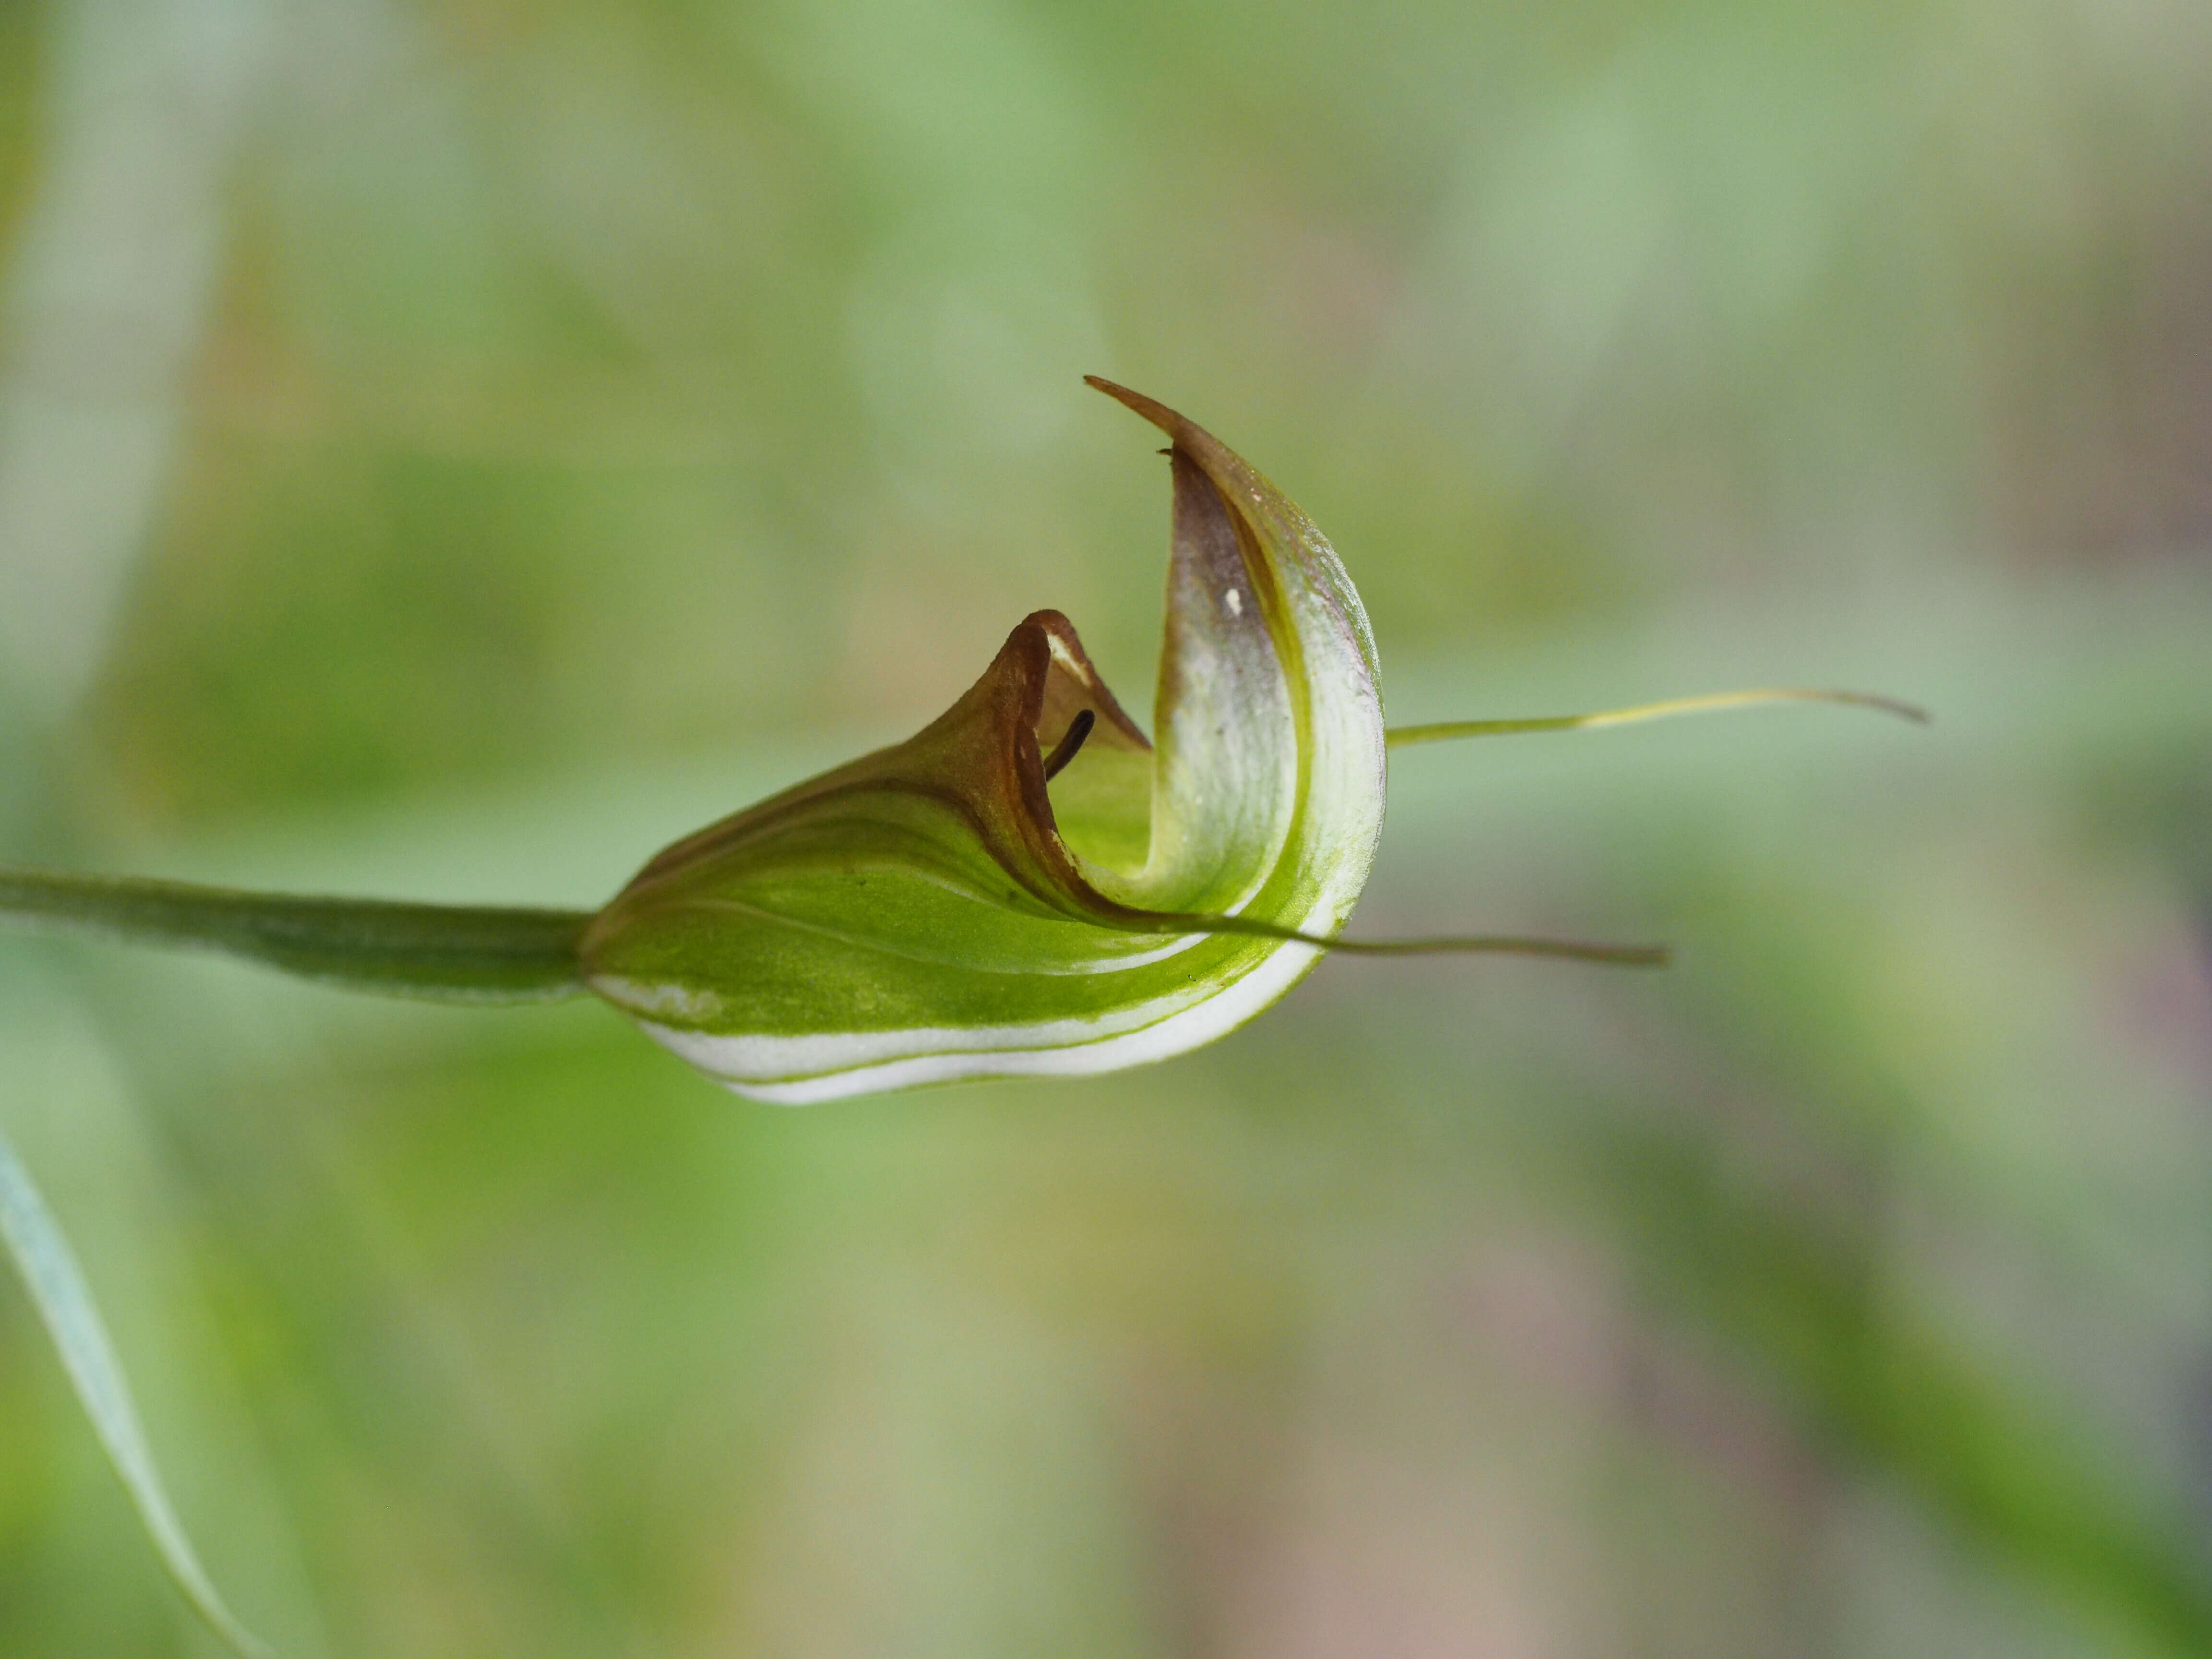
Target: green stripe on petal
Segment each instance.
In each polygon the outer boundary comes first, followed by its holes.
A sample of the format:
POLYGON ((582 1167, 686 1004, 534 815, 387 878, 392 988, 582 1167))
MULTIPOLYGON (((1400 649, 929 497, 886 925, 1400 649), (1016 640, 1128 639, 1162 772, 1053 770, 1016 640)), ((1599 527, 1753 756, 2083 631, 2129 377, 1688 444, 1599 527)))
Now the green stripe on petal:
POLYGON ((1382 818, 1385 742, 1373 644, 1358 596, 1327 541, 1292 502, 1210 434, 1138 393, 1093 381, 1166 431, 1173 441, 1172 550, 1155 744, 1121 711, 1065 617, 1042 611, 1024 620, 970 691, 916 737, 810 781, 673 845, 650 862, 586 932, 581 954, 587 983, 675 1052, 747 1094, 789 1103, 979 1075, 1103 1071, 1169 1057, 1219 1036, 1279 1000, 1319 957, 1318 946, 1222 927, 1335 936, 1364 886, 1382 818), (1086 710, 1092 723, 1072 763, 1048 784, 1043 763, 1086 710))

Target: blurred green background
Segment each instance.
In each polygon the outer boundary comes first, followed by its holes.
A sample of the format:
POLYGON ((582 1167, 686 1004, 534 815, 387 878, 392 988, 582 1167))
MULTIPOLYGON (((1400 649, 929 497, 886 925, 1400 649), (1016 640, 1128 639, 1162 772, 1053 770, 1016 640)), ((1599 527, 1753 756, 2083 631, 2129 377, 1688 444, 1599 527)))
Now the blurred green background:
MULTIPOLYGON (((2184 0, 1574 0, 1550 8, 985 0, 14 0, 0 8, 0 860, 388 896, 592 905, 673 836, 937 714, 1031 607, 1066 610, 1133 709, 1150 702, 1167 516, 1156 436, 1079 382, 1104 373, 1180 405, 1264 468, 1329 530, 1370 605, 1396 720, 1548 713, 1771 681, 1870 686, 1935 706, 1926 733, 1830 709, 1402 753, 1363 932, 1522 928, 1674 943, 1665 975, 1509 961, 1333 961, 1273 1015, 1198 1055, 1102 1079, 967 1086, 787 1111, 720 1093, 593 1006, 482 1012, 368 1003, 201 960, 0 939, 0 1114, 86 1258, 191 1529, 240 1611, 290 1655, 1497 1656, 2188 1655, 2212 1647, 2212 11, 2184 0)), ((203 1656, 16 1286, 0 1282, 0 1652, 203 1656)))

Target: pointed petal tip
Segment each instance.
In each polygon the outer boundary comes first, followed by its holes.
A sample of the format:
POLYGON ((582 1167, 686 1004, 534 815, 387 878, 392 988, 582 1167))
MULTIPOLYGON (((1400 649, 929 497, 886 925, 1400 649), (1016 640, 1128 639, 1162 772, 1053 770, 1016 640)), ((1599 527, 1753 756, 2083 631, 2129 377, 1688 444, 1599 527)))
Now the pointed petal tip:
POLYGON ((1188 432, 1197 429, 1185 416, 1152 398, 1101 376, 1086 374, 1084 378, 1086 385, 1115 399, 1181 442, 1188 432))

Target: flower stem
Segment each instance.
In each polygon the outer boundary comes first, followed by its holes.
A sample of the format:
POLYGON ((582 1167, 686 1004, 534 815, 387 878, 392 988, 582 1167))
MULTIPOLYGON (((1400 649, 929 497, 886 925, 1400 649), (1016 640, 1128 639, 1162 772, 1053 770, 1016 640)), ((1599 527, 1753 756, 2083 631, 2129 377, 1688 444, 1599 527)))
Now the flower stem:
POLYGON ((14 927, 227 954, 344 988, 438 1000, 499 1003, 553 1000, 581 993, 575 945, 590 915, 573 911, 453 906, 277 895, 133 878, 42 872, 0 866, 0 929, 14 927))

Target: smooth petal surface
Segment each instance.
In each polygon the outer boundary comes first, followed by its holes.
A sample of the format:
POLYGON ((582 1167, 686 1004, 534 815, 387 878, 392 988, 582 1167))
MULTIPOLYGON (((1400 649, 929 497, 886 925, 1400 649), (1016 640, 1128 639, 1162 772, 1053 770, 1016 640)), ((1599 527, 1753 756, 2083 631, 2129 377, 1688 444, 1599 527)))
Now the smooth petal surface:
POLYGON ((745 1094, 789 1103, 988 1073, 1098 1072, 1164 1058, 1219 1036, 1276 1001, 1314 964, 1321 948, 1279 934, 1334 938, 1351 914, 1370 866, 1383 808, 1384 738, 1374 645, 1355 591, 1318 529, 1267 481, 1205 431, 1149 398, 1094 380, 1170 434, 1174 487, 1172 554, 1153 744, 1124 714, 1063 616, 1042 611, 1022 621, 975 687, 917 736, 787 791, 664 850, 598 918, 582 944, 586 981, 667 1047, 745 1094), (1073 763, 1048 783, 1044 762, 1087 711, 1091 724, 1073 763))

